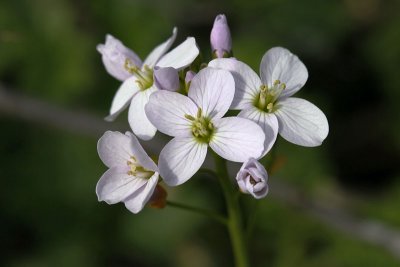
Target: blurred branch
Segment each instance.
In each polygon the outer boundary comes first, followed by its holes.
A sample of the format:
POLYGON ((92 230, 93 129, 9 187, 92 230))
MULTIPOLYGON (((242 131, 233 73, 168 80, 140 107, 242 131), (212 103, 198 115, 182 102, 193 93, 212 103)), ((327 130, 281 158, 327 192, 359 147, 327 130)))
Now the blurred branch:
MULTIPOLYGON (((274 189, 270 191, 271 196, 282 202, 294 207, 302 209, 308 214, 326 225, 339 231, 353 238, 365 241, 371 244, 384 248, 397 258, 400 259, 400 232, 387 226, 380 222, 375 222, 368 220, 361 220, 337 206, 319 201, 314 201, 291 186, 280 181, 271 181, 269 187, 274 189)), ((111 129, 123 131, 130 128, 125 124, 115 123, 107 123, 103 119, 83 111, 69 110, 50 104, 40 100, 17 94, 6 88, 0 84, 0 113, 15 117, 31 122, 49 126, 68 131, 72 133, 98 138, 106 131, 111 129)), ((163 144, 159 141, 143 142, 145 149, 153 153, 158 153, 163 144)), ((205 162, 206 167, 212 165, 209 160, 205 162)))

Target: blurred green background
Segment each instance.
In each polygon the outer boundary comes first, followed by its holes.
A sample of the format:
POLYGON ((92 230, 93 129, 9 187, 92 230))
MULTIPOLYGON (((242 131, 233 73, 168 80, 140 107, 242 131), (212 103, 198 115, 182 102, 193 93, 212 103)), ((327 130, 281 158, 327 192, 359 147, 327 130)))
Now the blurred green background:
MULTIPOLYGON (((271 179, 270 195, 258 202, 258 211, 249 244, 252 266, 288 267, 293 266, 337 267, 342 266, 400 266, 400 243, 391 243, 395 239, 400 242, 400 176, 399 172, 400 148, 400 1, 352 0, 331 1, 309 0, 208 1, 176 0, 117 1, 41 0, 2 0, 0 4, 0 82, 2 86, 0 114, 1 131, 0 136, 0 266, 10 267, 63 266, 133 266, 137 267, 154 266, 233 266, 229 240, 224 228, 206 218, 168 207, 162 210, 146 209, 137 215, 130 214, 121 204, 110 206, 98 202, 94 191, 97 180, 106 169, 96 154, 96 142, 102 133, 99 129, 85 131, 90 125, 76 117, 62 116, 62 111, 94 115, 100 121, 107 113, 113 96, 120 83, 107 74, 95 46, 104 41, 105 33, 111 33, 144 58, 152 48, 170 36, 173 26, 179 27, 177 44, 189 36, 194 36, 206 58, 209 51, 209 35, 215 15, 226 13, 232 34, 234 55, 257 70, 262 56, 272 46, 284 46, 299 56, 309 70, 309 81, 297 95, 313 102, 325 112, 330 123, 330 134, 321 147, 305 148, 293 145, 280 138, 277 143, 275 172, 271 179), (5 94, 13 96, 20 105, 11 103, 12 109, 5 108, 10 101, 5 94), (364 224, 344 225, 342 219, 346 222, 354 220, 364 224), (382 229, 391 233, 388 237, 382 234, 382 229), (369 238, 378 229, 378 237, 369 238), (363 230, 360 225, 372 226, 363 230)), ((177 188, 168 189, 170 199, 181 202, 223 211, 223 203, 217 183, 208 177, 198 177, 177 188)), ((243 195, 243 204, 249 213, 256 205, 249 197, 243 195)), ((115 122, 127 131, 126 112, 115 122)))

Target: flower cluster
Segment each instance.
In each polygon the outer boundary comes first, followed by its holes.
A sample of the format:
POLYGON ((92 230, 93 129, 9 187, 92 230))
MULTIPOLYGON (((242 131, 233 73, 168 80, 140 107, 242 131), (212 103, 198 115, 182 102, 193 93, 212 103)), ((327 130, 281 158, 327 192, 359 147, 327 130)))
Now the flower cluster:
MULTIPOLYGON (((166 196, 165 191, 157 184, 162 180, 169 186, 177 186, 187 181, 200 169, 207 155, 208 147, 218 156, 230 161, 244 163, 235 178, 241 191, 258 199, 266 196, 268 192, 268 174, 263 165, 258 161, 270 151, 276 140, 278 133, 289 142, 299 145, 312 147, 320 145, 328 133, 328 122, 323 112, 310 102, 292 96, 303 87, 308 77, 307 69, 298 57, 285 48, 275 47, 267 51, 261 60, 259 76, 245 63, 233 57, 231 36, 226 17, 222 15, 217 15, 210 36, 213 60, 200 64, 196 59, 199 55, 199 50, 193 37, 189 37, 182 43, 168 52, 177 35, 177 28, 173 29, 172 36, 153 50, 143 62, 135 53, 111 35, 107 35, 105 44, 98 45, 97 49, 101 54, 104 65, 108 73, 122 82, 113 99, 109 115, 106 120, 112 121, 129 105, 128 120, 133 133, 106 132, 98 143, 98 152, 105 165, 109 168, 99 180, 96 190, 99 200, 112 204, 122 201, 131 212, 138 213, 148 202, 161 201, 159 195, 166 196), (169 136, 173 137, 160 152, 157 165, 153 162, 136 139, 149 140, 155 136, 157 130, 169 136), (228 110, 240 110, 237 116, 230 116, 228 110)), ((159 203, 151 203, 155 206, 164 206, 159 203)))

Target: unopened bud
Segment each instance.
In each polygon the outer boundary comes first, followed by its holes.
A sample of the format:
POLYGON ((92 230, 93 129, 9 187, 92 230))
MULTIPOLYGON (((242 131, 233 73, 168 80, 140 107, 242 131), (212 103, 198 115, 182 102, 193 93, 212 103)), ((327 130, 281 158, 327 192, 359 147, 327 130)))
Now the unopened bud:
POLYGON ((213 27, 211 32, 210 39, 212 50, 215 57, 220 58, 227 57, 231 54, 232 44, 231 36, 229 26, 228 26, 226 17, 222 13, 215 18, 215 19, 213 27))
POLYGON ((160 185, 158 184, 155 189, 149 201, 149 206, 152 208, 161 209, 165 207, 166 205, 167 193, 165 189, 160 185))

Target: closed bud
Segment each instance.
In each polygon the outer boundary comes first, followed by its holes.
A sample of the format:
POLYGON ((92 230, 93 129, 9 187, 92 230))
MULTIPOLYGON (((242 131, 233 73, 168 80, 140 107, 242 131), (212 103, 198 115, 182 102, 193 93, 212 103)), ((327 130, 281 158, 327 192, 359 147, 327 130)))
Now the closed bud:
POLYGON ((214 57, 220 58, 227 57, 231 54, 232 44, 231 36, 229 26, 228 26, 226 17, 222 13, 215 18, 215 19, 213 27, 211 32, 210 39, 212 49, 214 57))
POLYGON ((167 193, 165 189, 160 185, 158 184, 155 189, 149 201, 149 206, 152 208, 161 209, 165 207, 166 205, 167 193))
POLYGON ((268 183, 267 185, 268 176, 267 172, 263 165, 261 165, 255 158, 251 158, 244 162, 236 177, 237 182, 240 189, 243 193, 250 194, 255 198, 258 199, 262 198, 266 196, 268 192, 268 183))

